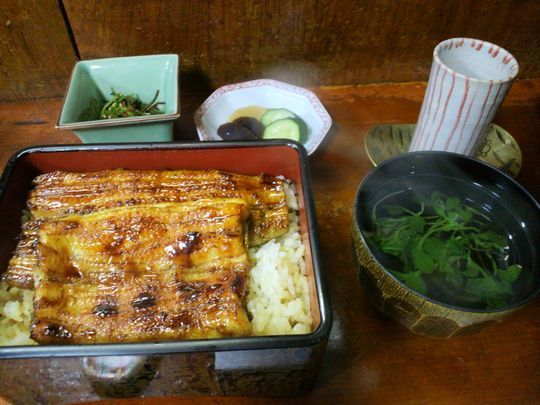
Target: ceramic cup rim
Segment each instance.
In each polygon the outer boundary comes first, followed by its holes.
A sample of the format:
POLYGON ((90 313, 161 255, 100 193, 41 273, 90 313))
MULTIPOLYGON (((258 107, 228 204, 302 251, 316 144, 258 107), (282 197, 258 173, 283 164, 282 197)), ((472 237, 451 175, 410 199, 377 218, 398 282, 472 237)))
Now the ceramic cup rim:
POLYGON ((519 72, 519 64, 515 58, 508 50, 488 41, 464 37, 457 37, 455 38, 450 38, 442 41, 434 48, 433 55, 434 61, 437 63, 449 72, 462 79, 484 84, 499 84, 511 82, 515 79, 519 72), (492 79, 482 79, 460 73, 451 68, 442 61, 439 56, 443 46, 452 42, 458 42, 461 41, 473 41, 481 43, 485 46, 497 47, 501 51, 506 52, 509 58, 509 63, 512 62, 516 64, 516 69, 508 78, 504 79, 490 80, 492 79))

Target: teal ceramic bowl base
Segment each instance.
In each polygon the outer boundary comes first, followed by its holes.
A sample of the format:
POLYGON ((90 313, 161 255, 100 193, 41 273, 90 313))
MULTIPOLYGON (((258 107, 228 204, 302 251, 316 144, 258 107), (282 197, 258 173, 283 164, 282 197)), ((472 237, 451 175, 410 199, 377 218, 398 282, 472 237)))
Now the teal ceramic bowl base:
POLYGON ((173 139, 173 129, 174 121, 164 122, 140 124, 110 127, 99 129, 84 129, 74 130, 75 133, 83 143, 121 143, 144 142, 171 142, 173 139))

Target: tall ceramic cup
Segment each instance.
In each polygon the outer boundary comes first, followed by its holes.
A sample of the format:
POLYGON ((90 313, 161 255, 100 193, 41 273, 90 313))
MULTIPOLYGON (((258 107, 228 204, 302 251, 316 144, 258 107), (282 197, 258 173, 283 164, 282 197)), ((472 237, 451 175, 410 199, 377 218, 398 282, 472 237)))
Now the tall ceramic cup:
POLYGON ((491 43, 479 40, 466 38, 447 39, 436 46, 427 89, 409 151, 430 150, 440 150, 454 152, 466 155, 473 155, 487 128, 505 97, 518 71, 518 63, 509 52, 491 43))

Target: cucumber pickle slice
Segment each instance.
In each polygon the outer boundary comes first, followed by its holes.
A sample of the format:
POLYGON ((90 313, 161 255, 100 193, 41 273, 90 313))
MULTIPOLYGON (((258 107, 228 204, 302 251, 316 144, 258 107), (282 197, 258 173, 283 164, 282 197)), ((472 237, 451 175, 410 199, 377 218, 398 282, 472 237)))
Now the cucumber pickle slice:
POLYGON ((300 141, 300 137, 301 133, 300 128, 298 124, 294 119, 287 118, 274 121, 265 128, 263 135, 263 139, 290 139, 296 141, 300 141))
POLYGON ((294 113, 286 109, 282 108, 278 108, 276 109, 268 109, 261 117, 261 123, 266 127, 275 122, 279 120, 290 118, 294 118, 296 117, 294 113))

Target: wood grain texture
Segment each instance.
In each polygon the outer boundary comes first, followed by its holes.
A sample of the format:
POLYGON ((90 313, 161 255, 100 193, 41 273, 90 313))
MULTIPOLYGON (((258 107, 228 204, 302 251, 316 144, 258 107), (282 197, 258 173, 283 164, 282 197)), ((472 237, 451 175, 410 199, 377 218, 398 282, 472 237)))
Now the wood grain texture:
MULTIPOLYGON (((332 131, 320 148, 310 159, 314 195, 319 224, 320 247, 333 309, 334 323, 323 366, 315 389, 309 395, 278 401, 287 404, 310 403, 316 404, 391 403, 467 404, 486 403, 538 403, 540 399, 540 330, 540 298, 501 324, 492 326, 475 335, 445 340, 433 339, 412 334, 399 324, 383 316, 371 305, 359 284, 352 260, 350 230, 353 200, 357 186, 372 166, 364 149, 364 137, 371 126, 386 123, 414 122, 418 116, 425 89, 425 83, 332 87, 314 88, 334 120, 332 131)), ((538 167, 540 152, 540 80, 516 81, 494 121, 510 132, 519 143, 523 153, 523 168, 516 179, 540 200, 540 171, 538 167)), ((0 111, 0 165, 4 165, 10 155, 22 146, 42 143, 77 142, 74 135, 53 129, 60 101, 43 101, 36 103, 2 105, 0 111)), ((152 405, 187 404, 271 404, 277 402, 271 399, 198 397, 194 398, 145 398, 143 403, 152 405)), ((183 102, 185 122, 177 128, 177 139, 195 139, 195 133, 188 117, 209 93, 203 93, 183 102)), ((110 404, 134 404, 142 400, 114 400, 110 404)))
POLYGON ((402 1, 386 0, 296 1, 260 0, 238 1, 231 0, 199 1, 152 0, 144 2, 120 0, 106 6, 98 0, 63 0, 82 59, 142 54, 171 52, 181 54, 181 70, 201 72, 215 86, 261 77, 270 77, 308 86, 427 80, 433 47, 443 39, 459 36, 467 36, 491 41, 511 51, 521 65, 521 78, 540 76, 540 2, 532 0, 420 0, 402 1))
POLYGON ((53 0, 5 0, 0 2, 0 101, 30 100, 39 98, 58 97, 64 94, 69 75, 76 60, 75 54, 57 1, 53 0))

